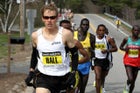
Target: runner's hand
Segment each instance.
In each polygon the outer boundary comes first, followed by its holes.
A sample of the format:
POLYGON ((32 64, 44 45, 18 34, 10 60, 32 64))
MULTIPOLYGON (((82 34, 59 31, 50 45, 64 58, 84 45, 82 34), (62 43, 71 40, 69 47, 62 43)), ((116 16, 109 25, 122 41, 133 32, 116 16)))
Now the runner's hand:
POLYGON ((26 79, 25 80, 26 85, 29 86, 33 86, 33 84, 31 82, 35 75, 35 72, 31 71, 30 71, 26 79))
POLYGON ((94 69, 95 64, 94 66, 94 60, 97 58, 93 57, 91 59, 90 57, 91 66, 91 70, 95 70, 94 69))
POLYGON ((69 76, 66 82, 68 88, 76 88, 79 82, 79 75, 78 71, 72 71, 74 72, 70 72, 69 76))

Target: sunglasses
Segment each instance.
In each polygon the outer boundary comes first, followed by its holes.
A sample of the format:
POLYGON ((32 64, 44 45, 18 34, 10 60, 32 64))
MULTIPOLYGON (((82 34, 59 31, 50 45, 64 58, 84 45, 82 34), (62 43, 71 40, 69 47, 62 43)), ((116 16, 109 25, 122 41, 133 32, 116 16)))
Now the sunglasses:
POLYGON ((106 31, 104 29, 100 29, 97 31, 106 31))
POLYGON ((83 24, 81 25, 87 26, 90 24, 83 24))
POLYGON ((140 30, 136 29, 133 30, 136 31, 140 31, 140 30))
POLYGON ((51 19, 52 20, 56 18, 58 16, 43 16, 43 19, 47 19, 45 20, 51 19))

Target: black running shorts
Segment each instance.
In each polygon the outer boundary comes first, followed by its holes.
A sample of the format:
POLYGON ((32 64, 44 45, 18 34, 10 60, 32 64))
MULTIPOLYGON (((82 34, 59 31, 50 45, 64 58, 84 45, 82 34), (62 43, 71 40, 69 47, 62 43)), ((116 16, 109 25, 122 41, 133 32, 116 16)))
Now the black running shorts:
POLYGON ((96 58, 94 61, 94 65, 96 66, 100 66, 102 69, 102 70, 106 71, 109 70, 109 60, 107 59, 100 59, 96 58))
POLYGON ((65 83, 68 77, 68 74, 67 74, 64 76, 51 76, 45 75, 41 73, 40 73, 37 75, 36 76, 34 80, 34 83, 36 87, 37 89, 37 87, 41 87, 49 89, 51 92, 52 93, 59 93, 61 89, 62 90, 67 88, 66 87, 65 83))

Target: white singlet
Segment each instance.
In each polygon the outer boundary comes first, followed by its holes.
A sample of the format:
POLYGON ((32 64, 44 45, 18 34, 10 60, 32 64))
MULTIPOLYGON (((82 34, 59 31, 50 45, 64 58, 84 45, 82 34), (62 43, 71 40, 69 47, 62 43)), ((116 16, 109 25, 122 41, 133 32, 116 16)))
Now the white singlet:
POLYGON ((105 36, 101 39, 98 39, 97 35, 96 37, 95 50, 95 57, 98 58, 102 59, 106 58, 107 54, 107 53, 104 54, 100 51, 103 49, 107 49, 107 42, 105 36))
POLYGON ((62 29, 64 28, 59 28, 58 32, 54 40, 52 41, 47 40, 42 34, 42 28, 37 31, 38 35, 37 40, 38 41, 37 44, 37 49, 39 53, 38 63, 37 67, 40 72, 46 75, 55 76, 62 76, 68 73, 69 71, 70 73, 70 68, 69 63, 71 63, 67 60, 66 56, 65 45, 63 44, 62 37, 62 29))

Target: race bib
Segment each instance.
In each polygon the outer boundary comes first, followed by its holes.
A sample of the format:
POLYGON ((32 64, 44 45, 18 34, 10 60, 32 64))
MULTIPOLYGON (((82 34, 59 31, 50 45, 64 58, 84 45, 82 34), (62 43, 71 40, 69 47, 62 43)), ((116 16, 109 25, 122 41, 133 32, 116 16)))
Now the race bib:
POLYGON ((62 57, 60 52, 43 52, 42 55, 42 61, 44 65, 51 65, 62 64, 62 57))
POLYGON ((106 47, 105 43, 96 43, 95 46, 95 48, 99 50, 106 49, 106 47))
POLYGON ((137 49, 129 49, 128 56, 133 58, 137 58, 139 54, 139 50, 137 49))

